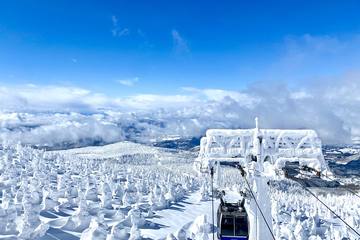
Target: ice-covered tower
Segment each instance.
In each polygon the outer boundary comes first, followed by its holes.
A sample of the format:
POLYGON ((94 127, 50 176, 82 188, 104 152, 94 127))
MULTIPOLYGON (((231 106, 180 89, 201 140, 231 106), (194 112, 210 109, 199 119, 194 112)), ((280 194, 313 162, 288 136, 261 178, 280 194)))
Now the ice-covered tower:
POLYGON ((255 126, 253 139, 253 143, 254 149, 253 147, 254 155, 255 156, 256 156, 258 171, 263 172, 263 162, 262 153, 263 149, 262 145, 263 137, 260 129, 259 128, 258 118, 256 116, 255 121, 255 126))
POLYGON ((271 129, 260 129, 257 117, 255 123, 255 128, 251 129, 210 129, 206 131, 206 136, 201 139, 200 144, 200 151, 198 157, 195 161, 194 165, 199 170, 205 170, 212 166, 218 162, 236 162, 244 166, 250 162, 255 160, 260 162, 259 167, 263 168, 264 162, 267 162, 274 166, 275 169, 280 169, 285 166, 286 162, 299 162, 299 166, 308 166, 324 174, 331 174, 325 161, 322 152, 321 141, 317 134, 314 130, 307 129, 301 130, 271 129))
POLYGON ((263 160, 263 136, 261 131, 259 128, 258 118, 256 116, 255 121, 255 127, 253 139, 253 146, 254 156, 256 156, 253 161, 249 165, 252 167, 246 169, 251 189, 253 192, 256 199, 250 198, 246 208, 248 212, 250 223, 249 239, 272 239, 272 235, 271 235, 273 231, 272 227, 271 204, 270 200, 268 184, 267 183, 268 179, 260 174, 264 171, 263 160), (256 202, 262 210, 263 217, 260 215, 258 207, 256 206, 256 202))
MULTIPOLYGON (((293 130, 271 129, 259 129, 258 117, 255 120, 255 128, 251 129, 211 129, 206 132, 206 136, 201 139, 199 155, 194 164, 196 168, 202 172, 205 172, 221 162, 233 162, 241 165, 247 173, 247 177, 250 187, 254 194, 254 198, 251 198, 246 208, 248 212, 250 221, 250 239, 271 239, 272 227, 271 208, 267 182, 268 178, 264 176, 264 165, 270 169, 281 169, 285 166, 286 162, 298 162, 300 166, 307 166, 314 169, 319 172, 326 174, 330 173, 324 159, 322 152, 321 141, 314 130, 293 130), (263 211, 264 218, 261 217, 256 202, 263 211), (268 230, 266 225, 270 225, 268 230)), ((213 168, 218 171, 216 175, 220 175, 220 168, 213 168)))

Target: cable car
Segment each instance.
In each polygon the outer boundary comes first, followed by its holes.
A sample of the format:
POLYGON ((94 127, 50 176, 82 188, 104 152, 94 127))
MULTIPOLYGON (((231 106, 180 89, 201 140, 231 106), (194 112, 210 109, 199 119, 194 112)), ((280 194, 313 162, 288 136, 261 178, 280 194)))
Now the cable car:
POLYGON ((217 214, 217 222, 218 230, 217 234, 219 240, 249 240, 249 222, 248 215, 244 207, 244 199, 238 203, 227 203, 221 198, 221 202, 218 209, 217 214))

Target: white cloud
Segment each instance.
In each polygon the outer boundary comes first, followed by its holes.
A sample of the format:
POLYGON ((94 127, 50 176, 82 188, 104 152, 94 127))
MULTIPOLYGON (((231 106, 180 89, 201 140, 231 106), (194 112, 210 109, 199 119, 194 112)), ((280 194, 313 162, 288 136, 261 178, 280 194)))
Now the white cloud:
MULTIPOLYGON (((360 136, 360 72, 355 70, 360 68, 360 36, 355 36, 344 40, 337 37, 305 35, 299 38, 288 38, 284 54, 278 62, 272 65, 272 72, 266 74, 276 77, 281 75, 288 80, 296 78, 306 70, 312 69, 316 72, 338 70, 338 74, 334 74, 330 77, 310 78, 318 80, 291 86, 268 83, 261 83, 250 86, 241 91, 205 88, 201 89, 189 87, 183 88, 181 94, 172 95, 140 94, 127 97, 112 97, 83 88, 63 86, 40 86, 31 84, 20 86, 0 86, 0 141, 16 142, 23 141, 32 144, 45 144, 56 145, 65 142, 71 143, 93 141, 111 142, 128 138, 145 141, 165 135, 201 136, 207 128, 246 128, 254 126, 253 122, 254 116, 259 116, 261 126, 267 128, 311 128, 317 130, 321 138, 327 143, 345 143, 360 136)), ((178 31, 172 30, 175 51, 180 52, 189 51, 187 44, 178 31)), ((138 78, 118 80, 118 82, 126 86, 133 86, 138 82, 138 78)), ((114 27, 118 27, 118 19, 114 16, 112 20, 114 27)))
POLYGON ((357 71, 360 67, 360 34, 357 34, 345 36, 335 36, 323 35, 317 36, 315 35, 305 34, 301 36, 289 36, 284 40, 278 56, 270 62, 267 70, 262 73, 264 79, 272 79, 276 81, 280 80, 303 83, 305 81, 312 81, 316 79, 318 80, 322 78, 326 81, 330 76, 330 78, 355 70, 357 71))
POLYGON ((312 98, 314 97, 305 90, 300 90, 298 91, 292 92, 290 96, 292 99, 299 100, 308 98, 312 98))
POLYGON ((116 16, 114 15, 113 14, 112 19, 113 27, 117 27, 118 24, 118 20, 116 16))
POLYGON ((98 108, 111 106, 112 100, 102 94, 92 92, 86 89, 74 87, 56 86, 40 86, 28 84, 24 86, 0 87, 0 109, 8 109, 9 111, 23 109, 23 110, 38 111, 47 111, 51 110, 56 111, 90 111, 98 108))
POLYGON ((144 94, 140 94, 132 96, 127 98, 117 99, 118 106, 125 106, 134 110, 141 110, 152 111, 152 110, 156 111, 160 108, 169 110, 170 109, 175 109, 177 110, 183 108, 189 107, 190 104, 197 104, 201 103, 201 100, 194 96, 188 95, 166 95, 144 94))
POLYGON ((251 108, 252 107, 259 101, 250 95, 246 93, 237 91, 226 90, 220 89, 200 89, 189 87, 183 87, 182 89, 193 94, 195 94, 200 98, 205 99, 211 101, 220 101, 224 99, 225 98, 230 98, 236 101, 242 106, 251 108))
POLYGON ((143 38, 147 37, 146 36, 145 32, 141 29, 137 29, 137 32, 138 36, 142 37, 143 38))
POLYGON ((220 89, 207 89, 183 88, 183 94, 173 95, 140 94, 128 97, 113 98, 81 88, 58 86, 45 86, 29 85, 13 87, 0 87, 0 123, 0 141, 27 141, 32 144, 49 144, 56 145, 62 142, 74 143, 94 140, 108 142, 129 138, 145 141, 165 135, 198 136, 204 133, 207 128, 244 128, 253 127, 253 118, 259 115, 262 128, 311 128, 317 130, 325 143, 346 142, 360 135, 360 108, 360 75, 353 74, 344 76, 333 83, 326 86, 310 86, 299 89, 290 89, 284 85, 271 86, 267 85, 260 85, 250 86, 242 91, 232 91, 220 89))
POLYGON ((187 42, 180 34, 176 29, 174 29, 171 31, 172 39, 173 37, 174 48, 175 52, 180 54, 181 53, 186 53, 190 52, 190 49, 187 43, 187 42))
POLYGON ((126 36, 130 34, 130 30, 127 28, 123 28, 119 27, 118 23, 118 19, 114 14, 112 17, 112 29, 111 31, 114 37, 121 37, 126 36))
POLYGON ((124 139, 123 132, 119 127, 107 120, 102 120, 96 115, 87 115, 69 112, 71 113, 4 113, 0 114, 1 125, 0 126, 0 139, 3 144, 12 144, 20 142, 26 144, 50 147, 60 147, 67 145, 78 146, 92 144, 97 141, 104 142, 112 142, 124 139))
POLYGON ((122 85, 130 87, 134 86, 137 82, 138 84, 139 78, 137 77, 129 79, 127 79, 117 80, 119 81, 116 81, 122 85))
POLYGON ((130 33, 130 32, 128 28, 124 28, 122 29, 113 29, 113 35, 116 36, 120 37, 129 35, 130 33))

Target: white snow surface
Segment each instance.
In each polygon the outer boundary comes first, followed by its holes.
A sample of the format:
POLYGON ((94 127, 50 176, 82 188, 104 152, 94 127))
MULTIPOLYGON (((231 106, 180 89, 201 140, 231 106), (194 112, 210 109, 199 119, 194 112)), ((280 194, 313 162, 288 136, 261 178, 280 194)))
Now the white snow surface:
POLYGON ((127 141, 123 141, 103 146, 96 146, 80 148, 76 148, 67 150, 57 151, 53 151, 53 153, 58 153, 62 155, 68 155, 73 156, 84 159, 88 159, 95 160, 93 159, 104 160, 114 160, 118 162, 135 164, 136 163, 142 164, 145 163, 150 163, 154 164, 159 163, 170 162, 179 163, 192 162, 195 156, 192 152, 170 149, 166 148, 154 147, 132 142, 127 141))
MULTIPOLYGON (((211 239, 211 209, 209 177, 203 177, 194 171, 191 163, 179 161, 167 161, 163 159, 167 153, 160 149, 125 142, 107 146, 64 151, 46 152, 19 145, 15 146, 8 146, 0 151, 0 187, 2 191, 0 210, 0 238, 5 239, 158 239, 211 239), (144 162, 141 153, 153 153, 159 157, 159 161, 144 162), (117 161, 121 154, 131 155, 133 163, 117 161), (103 153, 105 158, 99 158, 103 153)), ((356 235, 314 198, 302 189, 298 183, 278 177, 270 180, 269 190, 273 231, 277 239, 357 239, 356 235)), ((325 202, 354 228, 360 231, 360 201, 356 196, 337 191, 330 191, 326 189, 312 189, 325 202)), ((221 181, 217 188, 226 190, 229 201, 239 201, 239 190, 246 188, 236 168, 222 167, 221 181)), ((178 152, 174 155, 181 159, 188 155, 184 152, 178 152)))

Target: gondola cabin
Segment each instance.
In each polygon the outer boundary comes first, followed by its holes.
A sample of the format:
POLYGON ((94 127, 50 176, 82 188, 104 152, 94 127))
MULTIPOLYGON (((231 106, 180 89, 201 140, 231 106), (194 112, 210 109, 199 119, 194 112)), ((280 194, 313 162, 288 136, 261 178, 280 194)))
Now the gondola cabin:
POLYGON ((244 207, 244 200, 240 203, 227 203, 222 200, 217 212, 218 240, 248 240, 249 234, 249 224, 248 215, 244 207))

